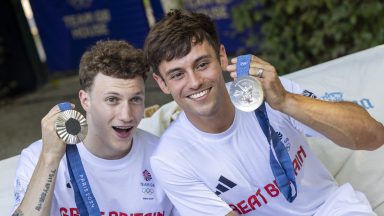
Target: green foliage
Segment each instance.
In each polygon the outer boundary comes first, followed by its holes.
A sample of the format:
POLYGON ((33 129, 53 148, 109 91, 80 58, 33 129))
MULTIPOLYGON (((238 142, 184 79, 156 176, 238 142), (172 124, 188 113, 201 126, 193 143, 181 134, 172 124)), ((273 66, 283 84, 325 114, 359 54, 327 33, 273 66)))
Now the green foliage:
POLYGON ((308 0, 304 1, 292 0, 274 0, 270 1, 264 0, 244 0, 244 2, 233 8, 231 12, 235 27, 238 32, 242 32, 246 30, 251 31, 247 43, 249 47, 256 44, 260 47, 260 53, 255 53, 275 66, 280 74, 284 74, 340 57, 354 52, 372 47, 384 43, 384 2, 381 0, 350 0, 346 1, 340 0, 308 0), (261 25, 261 35, 254 32, 255 25, 261 25))

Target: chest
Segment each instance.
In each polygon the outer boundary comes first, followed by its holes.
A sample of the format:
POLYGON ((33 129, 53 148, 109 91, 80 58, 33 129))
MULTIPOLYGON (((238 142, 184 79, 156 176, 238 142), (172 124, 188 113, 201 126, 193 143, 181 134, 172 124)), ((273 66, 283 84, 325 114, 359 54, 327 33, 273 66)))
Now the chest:
MULTIPOLYGON (((197 178, 202 180, 210 189, 214 193, 219 196, 225 201, 234 209, 241 213, 245 213, 249 210, 255 209, 272 202, 284 201, 284 197, 280 193, 276 185, 269 161, 270 151, 270 146, 265 136, 259 128, 258 124, 254 124, 234 131, 231 135, 214 141, 208 140, 200 139, 201 144, 192 151, 187 153, 190 155, 194 152, 195 156, 190 157, 189 163, 194 167, 197 178), (195 161, 193 158, 199 158, 195 161)), ((293 164, 297 163, 296 170, 298 175, 300 173, 307 156, 306 151, 306 145, 301 138, 294 133, 284 135, 280 133, 279 135, 289 154, 293 164)), ((276 127, 276 131, 282 131, 280 127, 276 127)))
MULTIPOLYGON (((143 215, 150 213, 158 212, 164 215, 168 215, 172 207, 165 195, 155 181, 150 167, 138 165, 130 169, 118 170, 90 169, 86 161, 83 166, 87 174, 88 181, 100 209, 103 215, 128 215, 132 214, 143 215)), ((68 175, 67 166, 59 167, 52 208, 52 215, 78 215, 78 210, 75 203, 73 186, 68 175)))

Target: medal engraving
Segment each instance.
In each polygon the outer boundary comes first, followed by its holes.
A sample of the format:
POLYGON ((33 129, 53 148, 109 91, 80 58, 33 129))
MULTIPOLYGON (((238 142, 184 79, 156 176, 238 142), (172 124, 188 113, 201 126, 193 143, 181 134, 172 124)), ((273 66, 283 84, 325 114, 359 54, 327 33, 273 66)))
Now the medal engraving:
POLYGON ((56 120, 55 124, 56 128, 56 132, 57 134, 65 143, 70 144, 75 144, 79 143, 85 139, 87 132, 87 123, 85 117, 80 113, 76 111, 71 109, 72 110, 67 110, 60 113, 60 114, 56 120))
POLYGON ((248 112, 256 110, 261 104, 263 102, 264 96, 261 84, 257 79, 250 76, 245 76, 247 77, 242 77, 238 78, 231 84, 230 89, 230 96, 231 100, 235 107, 240 110, 248 112))

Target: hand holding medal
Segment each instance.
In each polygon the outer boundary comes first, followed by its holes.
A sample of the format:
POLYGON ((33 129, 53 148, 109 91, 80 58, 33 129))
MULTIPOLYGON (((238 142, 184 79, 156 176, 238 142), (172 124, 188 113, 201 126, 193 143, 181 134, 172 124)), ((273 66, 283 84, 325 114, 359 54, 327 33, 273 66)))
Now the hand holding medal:
MULTIPOLYGON (((236 73, 237 77, 232 83, 230 87, 230 96, 231 100, 235 107, 240 110, 248 112, 256 110, 262 103, 264 99, 264 95, 262 87, 260 81, 253 77, 249 76, 249 72, 252 55, 243 55, 238 57, 237 58, 236 69, 236 73)), ((258 68, 256 77, 262 77, 264 69, 258 68)))
POLYGON ((67 144, 76 144, 84 140, 86 136, 87 132, 87 123, 85 117, 80 113, 72 109, 71 104, 67 102, 58 104, 61 112, 56 120, 55 125, 57 135, 67 144))
MULTIPOLYGON (((68 167, 72 185, 74 189, 75 199, 76 205, 81 215, 99 215, 100 211, 96 200, 92 191, 76 145, 66 145, 66 155, 68 167)), ((76 144, 81 142, 86 137, 87 129, 87 123, 85 117, 80 113, 72 109, 71 103, 65 102, 58 104, 58 106, 61 112, 55 123, 57 135, 67 144, 76 144)))

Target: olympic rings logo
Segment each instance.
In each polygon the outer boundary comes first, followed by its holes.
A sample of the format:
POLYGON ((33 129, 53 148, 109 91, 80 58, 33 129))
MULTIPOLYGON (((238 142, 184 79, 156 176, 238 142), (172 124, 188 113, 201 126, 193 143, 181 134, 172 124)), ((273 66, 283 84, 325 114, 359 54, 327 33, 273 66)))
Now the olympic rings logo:
POLYGON ((154 188, 142 188, 142 193, 149 194, 153 194, 154 192, 154 188))

